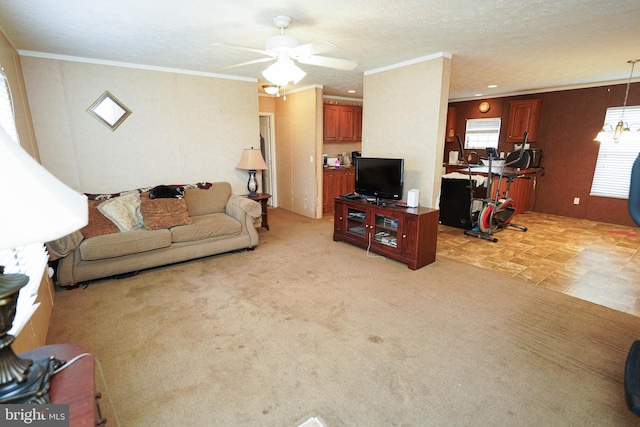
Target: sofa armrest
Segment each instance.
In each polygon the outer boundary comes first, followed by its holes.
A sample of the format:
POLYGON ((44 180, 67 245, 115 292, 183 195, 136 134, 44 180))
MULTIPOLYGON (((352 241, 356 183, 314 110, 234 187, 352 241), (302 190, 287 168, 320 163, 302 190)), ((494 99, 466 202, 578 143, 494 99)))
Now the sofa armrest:
POLYGON ((257 219, 261 218, 262 211, 261 209, 261 205, 257 202, 248 198, 232 194, 230 196, 225 209, 226 213, 231 216, 240 221, 242 219, 238 215, 239 211, 243 211, 253 219, 257 219))
POLYGON ((262 209, 260 203, 242 196, 231 194, 225 207, 225 213, 237 220, 242 224, 243 232, 247 232, 251 239, 251 247, 257 246, 259 238, 259 236, 254 225, 254 221, 262 217, 262 209))
POLYGON ((80 244, 84 238, 80 231, 76 231, 68 235, 52 241, 45 243, 47 250, 50 256, 49 260, 51 261, 59 259, 64 257, 75 250, 80 244))

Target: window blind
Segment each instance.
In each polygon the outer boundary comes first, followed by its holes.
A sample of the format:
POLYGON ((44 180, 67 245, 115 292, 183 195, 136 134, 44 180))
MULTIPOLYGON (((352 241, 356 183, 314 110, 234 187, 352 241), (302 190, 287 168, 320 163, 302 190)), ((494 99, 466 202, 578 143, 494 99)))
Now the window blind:
POLYGON ((640 151, 640 135, 637 131, 640 126, 640 106, 626 106, 623 117, 623 107, 617 107, 607 108, 604 124, 605 131, 609 125, 614 127, 621 120, 630 126, 631 132, 621 138, 618 143, 613 141, 613 132, 606 132, 601 141, 596 164, 590 195, 614 198, 628 199, 632 166, 640 151))
POLYGON ((483 149, 489 147, 497 148, 501 123, 501 118, 488 118, 486 119, 468 119, 466 124, 465 143, 465 149, 483 149))

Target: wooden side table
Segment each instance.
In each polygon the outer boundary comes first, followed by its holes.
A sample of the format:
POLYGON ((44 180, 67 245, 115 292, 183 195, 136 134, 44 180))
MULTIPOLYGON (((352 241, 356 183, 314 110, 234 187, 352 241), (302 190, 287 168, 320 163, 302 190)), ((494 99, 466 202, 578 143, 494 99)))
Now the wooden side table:
POLYGON ((267 202, 271 195, 266 193, 258 193, 257 197, 251 197, 248 195, 244 195, 249 199, 260 202, 262 211, 261 226, 269 230, 268 219, 268 210, 267 202))
MULTIPOLYGON (((94 367, 94 358, 91 354, 79 359, 69 366, 53 376, 50 383, 49 395, 51 404, 69 404, 69 425, 73 427, 102 425, 106 423, 106 419, 102 418, 97 400, 101 395, 95 391, 94 367)), ((76 345, 66 344, 44 346, 18 355, 18 357, 36 360, 54 355, 58 359, 68 362, 76 356, 87 352, 86 348, 76 345)))

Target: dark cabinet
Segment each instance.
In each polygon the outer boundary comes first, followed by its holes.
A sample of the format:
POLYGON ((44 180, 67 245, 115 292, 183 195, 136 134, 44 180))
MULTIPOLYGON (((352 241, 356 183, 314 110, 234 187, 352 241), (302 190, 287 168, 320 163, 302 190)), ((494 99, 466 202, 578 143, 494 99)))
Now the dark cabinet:
POLYGON ((537 140, 537 136, 540 118, 542 99, 528 99, 530 100, 511 101, 506 142, 520 143, 523 141, 524 133, 528 132, 527 142, 533 142, 537 140))
POLYGON ((324 169, 323 176, 323 214, 333 212, 334 206, 334 199, 342 194, 353 193, 355 190, 355 168, 346 168, 330 169, 324 169))
POLYGON ((329 104, 325 104, 323 108, 323 138, 325 142, 350 142, 361 141, 362 137, 362 107, 358 106, 329 104))
POLYGON ((456 116, 457 112, 456 107, 449 106, 447 111, 446 128, 445 142, 455 142, 455 134, 456 116))
POLYGON ((369 250, 373 252, 404 263, 412 270, 418 269, 435 261, 436 255, 438 224, 438 210, 420 207, 414 208, 404 208, 392 206, 381 206, 370 204, 365 201, 353 201, 335 198, 334 227, 334 241, 343 241, 369 250))
POLYGON ((362 142, 362 126, 363 108, 360 106, 354 106, 353 109, 354 116, 353 117, 354 121, 353 122, 354 141, 358 142, 362 142))

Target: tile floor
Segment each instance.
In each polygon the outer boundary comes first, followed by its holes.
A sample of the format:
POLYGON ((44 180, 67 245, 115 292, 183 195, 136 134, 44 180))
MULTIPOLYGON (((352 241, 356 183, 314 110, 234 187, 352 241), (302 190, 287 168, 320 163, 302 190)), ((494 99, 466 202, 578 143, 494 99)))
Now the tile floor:
POLYGON ((524 279, 532 283, 640 317, 640 228, 628 227, 533 212, 515 216, 511 222, 529 227, 526 233, 511 227, 494 234, 499 241, 495 243, 465 235, 463 229, 439 225, 437 256, 444 256, 481 267, 524 279))

